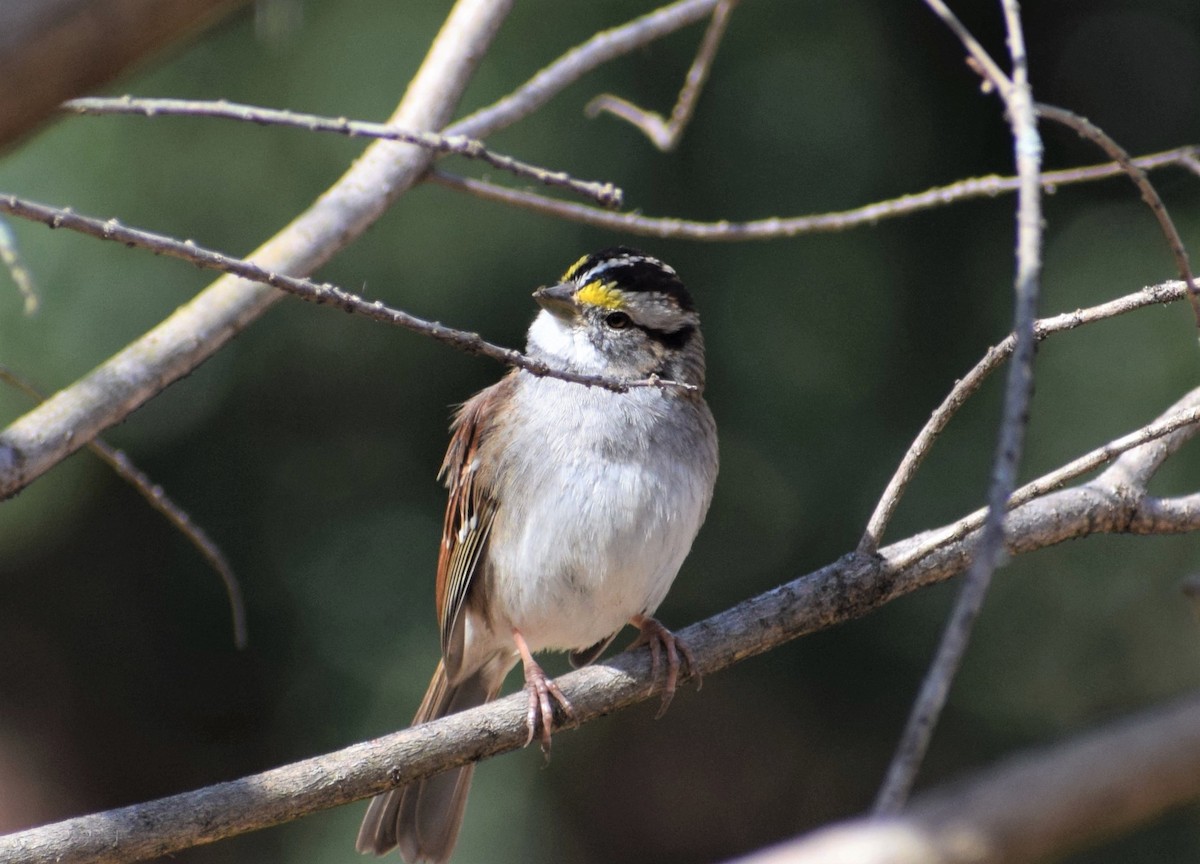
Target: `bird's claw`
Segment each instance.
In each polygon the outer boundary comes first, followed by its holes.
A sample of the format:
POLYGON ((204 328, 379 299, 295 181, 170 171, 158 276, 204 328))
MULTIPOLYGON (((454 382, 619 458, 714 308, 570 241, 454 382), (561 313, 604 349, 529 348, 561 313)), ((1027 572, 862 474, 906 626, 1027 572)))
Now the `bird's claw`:
POLYGON ((686 663, 689 672, 696 680, 698 690, 702 685, 702 677, 692 651, 684 641, 676 636, 658 620, 650 616, 638 615, 631 622, 641 631, 630 648, 647 645, 651 653, 652 672, 650 689, 651 693, 658 676, 664 650, 666 655, 667 665, 666 679, 662 694, 662 700, 655 719, 664 715, 674 696, 681 666, 680 654, 686 663))

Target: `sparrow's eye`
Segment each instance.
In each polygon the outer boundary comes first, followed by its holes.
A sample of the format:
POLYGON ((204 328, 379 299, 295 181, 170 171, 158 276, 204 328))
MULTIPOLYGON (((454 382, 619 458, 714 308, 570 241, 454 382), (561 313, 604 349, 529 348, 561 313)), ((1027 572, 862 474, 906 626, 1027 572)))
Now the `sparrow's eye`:
POLYGON ((621 312, 612 312, 607 315, 604 320, 607 327, 614 330, 621 330, 626 329, 631 325, 632 321, 628 314, 621 312))

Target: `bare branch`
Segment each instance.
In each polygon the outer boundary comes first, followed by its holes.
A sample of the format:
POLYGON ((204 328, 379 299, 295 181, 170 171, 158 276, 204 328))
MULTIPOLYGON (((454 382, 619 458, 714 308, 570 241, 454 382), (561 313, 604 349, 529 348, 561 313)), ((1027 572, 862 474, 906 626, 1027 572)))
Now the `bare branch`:
POLYGON ((1054 859, 1154 820, 1167 810, 1200 797, 1200 695, 1193 694, 1169 706, 1160 707, 1065 742, 1016 756, 965 780, 919 797, 903 815, 889 819, 847 821, 739 860, 739 864, 988 864, 1054 859))
MULTIPOLYGON (((17 491, 204 361, 285 295, 272 288, 225 276, 100 366, 11 424, 0 437, 0 496, 17 491)), ((311 272, 360 235, 392 201, 420 179, 434 158, 429 151, 398 142, 380 141, 371 145, 334 186, 274 237, 250 256, 262 270, 295 275, 311 272)), ((513 0, 458 0, 389 123, 405 129, 436 129, 444 126, 513 0)))
POLYGON ((679 0, 618 27, 597 34, 564 54, 511 94, 455 123, 448 132, 485 139, 494 132, 507 127, 530 115, 557 94, 589 72, 608 62, 711 15, 720 0, 679 0))
MULTIPOLYGON (((88 443, 88 448, 99 458, 111 467, 116 474, 132 486, 155 509, 183 534, 221 578, 229 602, 235 648, 244 649, 248 642, 245 607, 239 582, 223 552, 204 530, 194 523, 186 512, 143 472, 129 460, 125 453, 97 438, 88 443)), ((46 398, 33 384, 5 366, 0 365, 0 379, 40 403, 46 398)))
MULTIPOLYGON (((302 815, 361 799, 457 765, 521 747, 526 742, 526 697, 519 693, 489 704, 319 757, 203 789, 0 837, 0 864, 87 864, 93 862, 127 862, 158 856, 298 818, 302 815)), ((979 530, 915 556, 910 551, 923 543, 925 534, 891 545, 875 555, 850 554, 825 567, 681 631, 698 661, 694 672, 709 675, 796 638, 863 615, 903 595, 963 573, 980 547, 979 530)), ((1144 498, 1144 490, 1126 486, 1100 488, 1094 483, 1049 494, 1010 511, 1006 521, 1007 548, 1014 556, 1096 533, 1178 533, 1200 531, 1200 495, 1166 502, 1144 498)), ((649 652, 638 649, 557 679, 581 724, 652 696, 662 680, 653 676, 649 652)), ((1139 448, 1127 452, 1130 459, 1140 459, 1139 448)), ((1185 398, 1200 401, 1200 389, 1185 398)))
POLYGON ((562 171, 553 171, 489 150, 482 141, 461 135, 448 135, 400 129, 391 125, 315 115, 226 102, 171 99, 137 98, 127 95, 114 98, 87 97, 68 101, 62 106, 64 110, 85 115, 189 116, 230 119, 257 124, 291 127, 313 132, 329 132, 347 136, 404 142, 441 154, 450 154, 481 161, 498 169, 550 186, 565 188, 608 207, 621 207, 623 192, 611 183, 579 180, 562 171))
POLYGON ((1001 0, 1013 67, 1012 87, 1003 95, 1010 121, 1020 187, 1018 195, 1013 363, 1009 364, 1001 423, 988 492, 988 508, 979 549, 969 569, 932 662, 913 707, 874 806, 875 815, 894 815, 904 806, 961 663, 993 575, 1004 554, 1004 514, 1015 486, 1022 452, 1032 390, 1036 311, 1041 267, 1042 221, 1040 174, 1042 143, 1037 129, 1022 29, 1016 0, 1001 0))
MULTIPOLYGON (((1180 276, 1189 285, 1189 297, 1196 323, 1200 328, 1200 290, 1194 281, 1185 247, 1160 197, 1143 170, 1134 164, 1127 152, 1109 136, 1085 118, 1069 111, 1042 103, 1035 103, 1032 108, 1036 114, 1069 127, 1104 150, 1109 157, 1117 162, 1138 188, 1143 199, 1154 214, 1175 258, 1180 276)), ((994 87, 999 91, 1012 119, 1012 101, 1015 87, 1019 87, 1017 69, 1014 62, 1014 78, 1010 80, 941 0, 925 0, 928 4, 957 35, 968 51, 974 69, 984 79, 985 88, 994 87)), ((1016 4, 1001 0, 1009 32, 1010 53, 1015 57, 1011 29, 1020 13, 1016 4)), ((1192 155, 1183 162, 1196 172, 1196 157, 1192 155)))
POLYGON ((974 36, 946 5, 942 0, 925 0, 926 4, 956 36, 966 49, 973 66, 983 78, 985 89, 997 88, 1003 100, 1007 103, 1013 84, 974 36))
POLYGON ((240 584, 223 552, 201 527, 193 522, 188 513, 166 495, 163 489, 133 463, 124 452, 112 447, 101 439, 95 437, 87 446, 123 479, 135 488, 151 506, 160 513, 185 536, 221 578, 229 603, 235 648, 245 649, 248 643, 248 634, 245 607, 240 584))
MULTIPOLYGON (((1175 404, 1169 412, 1151 424, 1112 441, 1015 490, 1009 500, 1010 509, 1047 494, 1068 482, 1116 459, 1122 457, 1093 483, 1099 488, 1127 488, 1144 492, 1146 484, 1165 460, 1200 430, 1197 425, 1200 420, 1200 395, 1194 392, 1175 404)), ((988 510, 984 507, 941 529, 923 535, 923 539, 908 550, 907 556, 894 562, 898 566, 906 566, 948 543, 960 540, 983 525, 988 510)))
POLYGON ((1133 533, 1146 534, 1171 533, 1173 526, 1181 524, 1193 518, 1200 517, 1200 492, 1188 495, 1166 498, 1145 498, 1135 516, 1135 523, 1130 526, 1133 533))
MULTIPOLYGON (((1150 480, 1168 458, 1176 453, 1196 433, 1195 429, 1181 427, 1177 430, 1167 430, 1170 434, 1163 436, 1154 436, 1153 440, 1148 440, 1147 445, 1121 455, 1119 459, 1096 479, 1097 486, 1128 486, 1135 489, 1145 489, 1150 480)), ((1186 397, 1175 406, 1185 412, 1197 404, 1186 397)), ((1159 420, 1165 427, 1166 417, 1159 420)))
MULTIPOLYGON (((443 186, 467 192, 483 199, 537 212, 553 217, 629 234, 666 239, 683 239, 713 242, 740 242, 793 237, 808 234, 844 231, 971 199, 988 198, 1016 191, 1020 178, 993 175, 965 180, 844 211, 791 217, 771 217, 745 222, 705 222, 668 217, 653 217, 634 212, 617 213, 577 203, 558 200, 527 191, 500 186, 484 180, 462 177, 436 169, 430 178, 443 186)), ((1113 163, 1042 172, 1040 179, 1043 190, 1052 191, 1063 186, 1106 179, 1126 173, 1121 165, 1113 163)), ((1177 164, 1200 176, 1200 148, 1188 146, 1132 159, 1133 164, 1148 171, 1177 164)))
MULTIPOLYGON (((983 358, 964 376, 956 382, 949 393, 933 413, 909 448, 878 502, 858 547, 859 552, 868 553, 876 549, 905 490, 938 437, 967 399, 977 391, 994 370, 1012 355, 1016 338, 1011 334, 1001 342, 988 350, 983 358)), ((1035 335, 1039 342, 1052 335, 1150 306, 1174 302, 1186 296, 1188 287, 1183 282, 1165 282, 1090 308, 1035 321, 1035 335)))
POLYGON ((721 0, 716 7, 699 49, 687 74, 669 121, 665 121, 657 112, 644 110, 626 100, 610 94, 603 94, 594 98, 585 108, 586 116, 593 118, 606 111, 638 128, 660 151, 670 152, 677 146, 692 115, 700 92, 708 76, 736 0, 721 0))
POLYGON ((1181 278, 1188 284, 1189 298, 1198 327, 1200 327, 1200 290, 1194 280, 1187 251, 1179 234, 1162 200, 1143 169, 1132 160, 1127 152, 1102 130, 1086 119, 1070 111, 1041 103, 1034 106, 1038 115, 1067 126, 1105 151, 1110 158, 1117 162, 1138 188, 1142 198, 1154 215, 1173 255, 1181 278))
MULTIPOLYGON (((69 209, 55 208, 0 194, 0 211, 43 223, 53 229, 64 228, 102 239, 184 260, 199 267, 221 271, 257 283, 269 285, 313 303, 331 305, 343 311, 356 313, 376 321, 402 327, 429 337, 470 354, 485 356, 507 365, 519 367, 533 374, 621 392, 640 387, 673 388, 690 391, 700 389, 694 385, 654 377, 634 380, 621 380, 599 375, 588 375, 555 368, 516 351, 487 342, 477 334, 451 328, 384 305, 381 301, 369 301, 329 283, 318 283, 265 270, 256 264, 201 247, 189 240, 184 241, 126 226, 115 219, 101 220, 78 214, 69 209)), ((6 495, 6 489, 0 481, 0 499, 6 495)))

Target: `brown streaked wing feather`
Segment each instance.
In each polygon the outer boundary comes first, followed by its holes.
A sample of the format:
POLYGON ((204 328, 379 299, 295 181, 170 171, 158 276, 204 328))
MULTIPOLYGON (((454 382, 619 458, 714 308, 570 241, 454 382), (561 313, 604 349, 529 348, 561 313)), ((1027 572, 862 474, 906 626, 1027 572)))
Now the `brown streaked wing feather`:
POLYGON ((496 402, 510 387, 511 378, 507 378, 478 393, 462 406, 452 426, 453 434, 439 476, 448 487, 449 493, 437 568, 436 593, 442 651, 451 680, 455 680, 461 669, 463 646, 463 627, 462 610, 485 551, 498 504, 487 485, 488 478, 479 477, 477 456, 492 427, 491 419, 496 402))

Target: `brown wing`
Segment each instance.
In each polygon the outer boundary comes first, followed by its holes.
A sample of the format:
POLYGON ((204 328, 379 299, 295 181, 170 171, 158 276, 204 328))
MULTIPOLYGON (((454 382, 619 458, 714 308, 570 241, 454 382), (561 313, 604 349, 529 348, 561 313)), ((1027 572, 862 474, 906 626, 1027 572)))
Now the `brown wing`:
POLYGON ((465 620, 463 613, 465 602, 484 555, 498 504, 489 487, 490 476, 480 477, 479 452, 493 425, 492 418, 497 401, 510 387, 511 378, 506 378, 479 393, 462 406, 452 426, 452 438, 439 475, 448 488, 449 496, 444 522, 435 587, 443 657, 450 680, 456 682, 462 670, 465 620))

